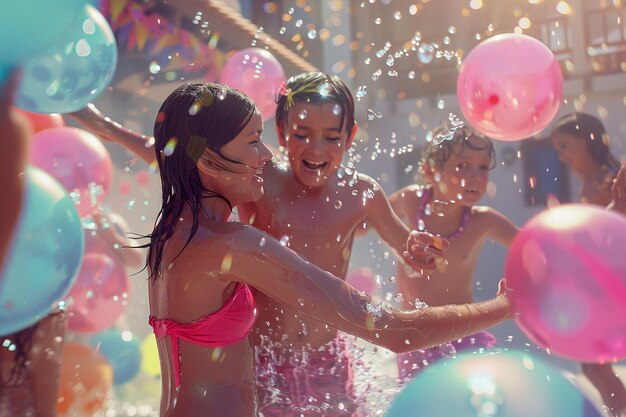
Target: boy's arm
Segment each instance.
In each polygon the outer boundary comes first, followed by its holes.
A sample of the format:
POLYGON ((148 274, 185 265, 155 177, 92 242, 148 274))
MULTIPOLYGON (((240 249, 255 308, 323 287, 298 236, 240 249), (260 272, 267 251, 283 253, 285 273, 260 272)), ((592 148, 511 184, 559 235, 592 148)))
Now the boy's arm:
POLYGON ((402 222, 392 208, 388 198, 380 186, 370 179, 373 191, 373 198, 368 201, 368 211, 364 221, 378 233, 382 240, 386 242, 395 253, 397 257, 417 272, 435 271, 437 259, 444 259, 442 240, 427 233, 411 232, 409 228, 402 222), (413 243, 413 249, 408 257, 405 253, 409 242, 413 243))
POLYGON ((508 218, 496 210, 489 207, 485 213, 488 217, 485 222, 485 224, 489 225, 489 237, 506 247, 509 247, 520 229, 508 218))
POLYGON ((156 166, 156 158, 154 150, 154 138, 139 134, 127 128, 105 116, 90 102, 86 107, 76 112, 67 114, 79 122, 83 125, 83 126, 102 139, 119 144, 123 146, 149 164, 156 166))

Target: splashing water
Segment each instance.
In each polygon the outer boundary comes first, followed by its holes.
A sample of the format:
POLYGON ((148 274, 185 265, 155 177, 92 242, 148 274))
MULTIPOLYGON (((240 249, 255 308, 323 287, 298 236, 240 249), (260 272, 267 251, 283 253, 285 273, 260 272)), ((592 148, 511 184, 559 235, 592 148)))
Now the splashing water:
POLYGON ((453 139, 456 131, 464 126, 464 122, 451 112, 448 118, 448 125, 445 131, 438 134, 432 138, 432 142, 436 145, 440 144, 444 141, 453 139))

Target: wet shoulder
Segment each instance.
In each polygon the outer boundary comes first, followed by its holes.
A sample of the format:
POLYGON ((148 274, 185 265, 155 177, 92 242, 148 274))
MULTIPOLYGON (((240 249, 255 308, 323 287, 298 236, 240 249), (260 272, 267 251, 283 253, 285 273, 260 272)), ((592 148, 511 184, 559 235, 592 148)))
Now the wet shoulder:
POLYGON ((501 213, 497 210, 489 206, 476 205, 472 207, 472 221, 475 223, 479 223, 485 226, 486 229, 490 229, 498 227, 502 222, 508 222, 508 219, 501 213))

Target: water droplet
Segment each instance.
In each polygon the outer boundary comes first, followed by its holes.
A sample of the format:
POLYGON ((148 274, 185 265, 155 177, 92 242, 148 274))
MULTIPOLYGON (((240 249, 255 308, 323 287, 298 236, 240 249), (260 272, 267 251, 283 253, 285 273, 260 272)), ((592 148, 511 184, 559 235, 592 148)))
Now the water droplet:
POLYGON ((298 117, 303 120, 306 119, 307 115, 307 111, 305 110, 304 110, 298 114, 298 117))
POLYGON ((151 74, 156 74, 160 72, 161 68, 159 64, 155 61, 151 61, 149 65, 149 70, 151 74))
POLYGON ((337 200, 336 202, 335 200, 334 207, 336 209, 341 209, 342 207, 342 202, 341 200, 337 200))
POLYGON ((435 48, 431 45, 429 44, 424 44, 426 45, 421 45, 418 49, 418 58, 420 62, 424 64, 428 64, 433 61, 434 57, 435 48))
POLYGON ((289 242, 290 239, 288 235, 283 235, 280 240, 280 244, 283 246, 288 246, 289 242))

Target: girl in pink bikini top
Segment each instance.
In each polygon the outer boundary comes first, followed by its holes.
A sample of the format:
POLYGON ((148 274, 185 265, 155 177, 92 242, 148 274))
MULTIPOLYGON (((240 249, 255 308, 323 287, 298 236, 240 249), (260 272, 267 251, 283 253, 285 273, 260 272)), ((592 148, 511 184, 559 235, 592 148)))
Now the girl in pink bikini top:
POLYGON ((182 339, 190 343, 206 347, 224 347, 240 341, 248 336, 253 327, 256 320, 257 313, 253 295, 248 285, 237 283, 234 292, 227 302, 217 311, 188 323, 182 323, 168 319, 158 319, 150 314, 149 323, 156 337, 160 339, 170 336, 172 347, 172 357, 175 370, 175 381, 178 388, 181 383, 181 376, 178 338, 182 339))

